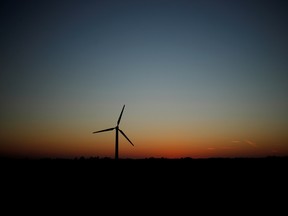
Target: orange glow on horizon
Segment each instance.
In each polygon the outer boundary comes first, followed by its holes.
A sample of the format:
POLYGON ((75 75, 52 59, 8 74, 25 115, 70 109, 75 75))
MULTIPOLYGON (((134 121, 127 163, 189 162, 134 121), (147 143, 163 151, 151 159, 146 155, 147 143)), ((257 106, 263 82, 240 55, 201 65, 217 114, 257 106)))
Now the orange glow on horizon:
MULTIPOLYGON (((285 141, 285 136, 277 140, 272 138, 268 139, 250 139, 246 138, 240 139, 220 139, 215 137, 207 138, 199 137, 192 140, 191 142, 188 138, 180 140, 176 137, 165 140, 161 140, 160 136, 154 137, 144 140, 139 140, 135 139, 136 135, 132 133, 126 133, 135 145, 133 147, 123 136, 119 140, 119 158, 187 158, 185 157, 196 158, 223 157, 251 157, 280 156, 284 156, 288 155, 288 148, 285 141), (272 141, 274 144, 271 148, 272 141)), ((1 148, 0 154, 6 156, 29 157, 65 157, 72 158, 84 156, 85 157, 107 157, 114 158, 115 152, 115 133, 109 133, 96 136, 92 134, 89 136, 85 135, 81 136, 72 136, 65 134, 56 134, 53 138, 45 136, 42 134, 26 137, 16 138, 18 137, 11 137, 6 140, 1 140, 1 143, 5 143, 1 148)))
MULTIPOLYGON (((249 146, 241 147, 200 147, 195 145, 193 146, 183 146, 179 149, 179 145, 168 145, 164 148, 157 146, 153 148, 149 147, 146 148, 138 146, 132 147, 132 146, 128 148, 119 146, 119 158, 184 158, 188 157, 193 158, 227 157, 252 157, 279 156, 284 156, 288 155, 288 149, 281 150, 276 148, 272 149, 266 148, 261 148, 257 149, 249 146)), ((2 148, 1 153, 8 156, 25 157, 65 157, 72 158, 84 156, 85 157, 107 157, 114 158, 115 151, 114 147, 114 143, 105 143, 105 145, 84 145, 82 146, 78 144, 66 144, 59 146, 55 143, 48 143, 44 144, 34 143, 25 143, 25 145, 21 144, 9 143, 16 148, 2 148)))

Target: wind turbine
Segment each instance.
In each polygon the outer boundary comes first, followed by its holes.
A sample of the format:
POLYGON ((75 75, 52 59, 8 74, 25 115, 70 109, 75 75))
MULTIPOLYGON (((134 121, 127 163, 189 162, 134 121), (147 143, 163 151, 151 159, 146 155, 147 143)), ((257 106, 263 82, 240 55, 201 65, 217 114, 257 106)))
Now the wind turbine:
POLYGON ((119 130, 121 134, 134 146, 134 145, 121 129, 119 127, 120 122, 125 106, 126 105, 124 105, 121 112, 119 117, 117 123, 116 127, 106 129, 98 131, 92 132, 94 133, 98 133, 102 132, 111 131, 115 129, 116 134, 115 145, 115 158, 117 161, 118 157, 118 138, 119 138, 118 134, 119 130))

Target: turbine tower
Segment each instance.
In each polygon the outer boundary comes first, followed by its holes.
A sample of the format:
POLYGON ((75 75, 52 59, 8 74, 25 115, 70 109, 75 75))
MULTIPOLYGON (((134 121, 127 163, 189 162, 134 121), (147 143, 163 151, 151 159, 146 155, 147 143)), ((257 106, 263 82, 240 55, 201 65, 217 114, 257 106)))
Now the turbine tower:
POLYGON ((119 117, 117 123, 116 127, 106 129, 98 131, 92 132, 94 133, 98 133, 102 132, 111 131, 115 129, 116 134, 115 145, 115 158, 117 161, 118 157, 118 138, 119 138, 118 134, 119 130, 121 134, 134 146, 134 145, 121 129, 120 130, 119 126, 121 119, 125 106, 126 105, 124 105, 121 112, 119 117))

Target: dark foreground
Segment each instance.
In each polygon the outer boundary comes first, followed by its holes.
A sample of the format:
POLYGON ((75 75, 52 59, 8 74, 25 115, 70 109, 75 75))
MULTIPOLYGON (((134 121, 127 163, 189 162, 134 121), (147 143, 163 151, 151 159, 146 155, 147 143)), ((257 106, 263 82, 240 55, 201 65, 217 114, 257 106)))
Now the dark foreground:
POLYGON ((187 158, 175 159, 156 158, 144 159, 121 159, 117 160, 106 158, 93 158, 87 159, 83 158, 77 159, 6 159, 0 159, 1 163, 1 173, 4 178, 14 177, 22 179, 44 178, 51 179, 69 178, 73 181, 76 178, 80 180, 87 178, 94 178, 99 181, 102 180, 123 179, 132 177, 134 179, 168 178, 183 179, 208 179, 234 178, 269 177, 285 177, 287 171, 288 157, 268 157, 264 158, 220 158, 198 159, 187 158))
POLYGON ((212 210, 221 213, 228 209, 222 205, 231 205, 235 207, 234 211, 238 212, 242 209, 259 209, 273 208, 273 213, 276 210, 285 209, 285 200, 288 192, 287 187, 288 183, 287 171, 288 157, 268 157, 266 158, 237 158, 231 159, 227 158, 193 159, 189 158, 181 159, 120 159, 116 161, 112 159, 49 159, 31 160, 25 159, 19 160, 1 159, 1 187, 2 207, 9 207, 9 211, 18 211, 17 206, 25 206, 26 210, 21 208, 21 212, 27 212, 40 207, 44 212, 52 210, 53 215, 59 207, 65 211, 72 211, 80 205, 90 209, 91 213, 95 214, 99 213, 100 209, 109 214, 115 211, 114 205, 123 206, 122 213, 140 214, 145 213, 150 214, 155 207, 160 214, 167 213, 183 214, 201 206, 201 211, 210 210, 202 207, 208 204, 218 208, 212 210), (138 206, 136 211, 130 206, 138 206))

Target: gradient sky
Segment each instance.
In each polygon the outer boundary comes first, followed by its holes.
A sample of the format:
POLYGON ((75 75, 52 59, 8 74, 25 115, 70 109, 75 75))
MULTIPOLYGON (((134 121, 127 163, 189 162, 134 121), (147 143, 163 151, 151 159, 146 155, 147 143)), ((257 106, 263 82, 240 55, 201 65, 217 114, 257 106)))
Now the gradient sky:
POLYGON ((278 155, 288 155, 288 17, 288 1, 243 0, 235 1, 210 0, 186 1, 180 0, 106 1, 60 1, 5 0, 0 3, 0 21, 1 25, 0 44, 0 97, 1 101, 0 124, 0 155, 5 156, 38 157, 114 157, 115 141, 115 131, 96 134, 91 132, 115 126, 123 105, 126 105, 121 122, 120 127, 135 145, 134 147, 121 135, 119 142, 119 157, 123 158, 166 157, 170 158, 183 157, 203 158, 208 157, 252 157, 278 155))

